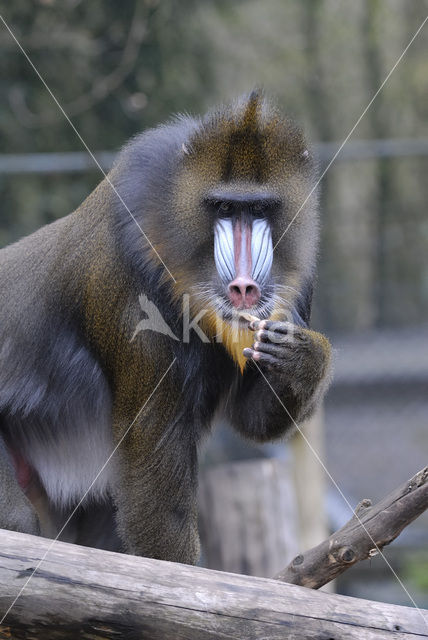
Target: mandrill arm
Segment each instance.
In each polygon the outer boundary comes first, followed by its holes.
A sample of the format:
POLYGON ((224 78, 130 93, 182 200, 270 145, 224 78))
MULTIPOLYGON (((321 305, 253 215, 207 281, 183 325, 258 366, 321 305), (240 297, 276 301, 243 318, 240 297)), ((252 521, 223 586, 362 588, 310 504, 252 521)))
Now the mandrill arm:
POLYGON ((328 385, 330 365, 330 345, 327 339, 321 334, 288 322, 275 322, 263 320, 251 322, 250 328, 255 331, 255 341, 252 348, 245 349, 244 354, 248 360, 243 376, 236 382, 229 412, 234 425, 243 435, 258 441, 264 441, 276 438, 293 428, 294 421, 299 422, 309 417, 322 397, 328 385))

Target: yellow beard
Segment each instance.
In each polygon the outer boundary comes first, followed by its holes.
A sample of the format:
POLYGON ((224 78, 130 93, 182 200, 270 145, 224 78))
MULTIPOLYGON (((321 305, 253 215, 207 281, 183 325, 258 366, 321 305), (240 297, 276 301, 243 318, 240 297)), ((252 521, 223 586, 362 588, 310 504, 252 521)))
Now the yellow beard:
POLYGON ((242 374, 247 360, 243 354, 243 348, 252 347, 254 340, 254 331, 252 331, 247 328, 240 328, 237 330, 227 323, 223 323, 222 336, 223 343, 226 349, 240 369, 242 374))
MULTIPOLYGON (((202 318, 201 323, 209 336, 216 339, 217 343, 222 343, 227 351, 238 366, 242 374, 248 359, 242 354, 244 349, 252 347, 255 339, 253 331, 242 325, 237 322, 232 324, 223 320, 213 309, 202 318)), ((278 320, 281 315, 280 310, 275 307, 269 319, 272 320, 278 320)))

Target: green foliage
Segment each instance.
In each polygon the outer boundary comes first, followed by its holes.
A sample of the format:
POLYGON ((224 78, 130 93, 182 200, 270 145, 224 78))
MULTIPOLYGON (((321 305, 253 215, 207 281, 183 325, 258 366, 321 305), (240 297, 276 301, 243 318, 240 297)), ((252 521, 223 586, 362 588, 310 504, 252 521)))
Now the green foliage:
POLYGON ((428 552, 419 552, 411 554, 408 558, 406 556, 405 574, 405 578, 411 582, 418 589, 428 592, 428 552))
MULTIPOLYGON (((188 16, 197 4, 195 0, 143 1, 118 3, 111 0, 73 1, 62 3, 45 0, 35 4, 26 0, 16 0, 5 14, 5 19, 45 80, 87 143, 89 147, 113 149, 138 130, 162 121, 173 112, 182 109, 198 110, 210 80, 209 53, 196 33, 188 29, 188 16)), ((0 43, 2 54, 0 58, 3 100, 0 107, 2 152, 80 150, 83 146, 39 79, 8 33, 2 28, 0 43)))
MULTIPOLYGON (((199 111, 208 95, 212 77, 209 53, 198 33, 188 27, 188 17, 198 3, 194 0, 170 0, 163 2, 153 0, 116 2, 109 0, 55 2, 51 0, 44 0, 34 3, 27 0, 16 0, 7 7, 4 17, 18 40, 33 62, 90 149, 118 149, 128 138, 144 128, 158 124, 175 112, 183 110, 199 111)), ((2 153, 19 153, 43 151, 82 151, 82 143, 8 32, 2 27, 0 31, 0 89, 3 99, 0 103, 0 143, 2 153)), ((92 189, 102 176, 89 172, 85 174, 50 176, 0 176, 0 244, 4 245, 48 222, 72 211, 92 189)))

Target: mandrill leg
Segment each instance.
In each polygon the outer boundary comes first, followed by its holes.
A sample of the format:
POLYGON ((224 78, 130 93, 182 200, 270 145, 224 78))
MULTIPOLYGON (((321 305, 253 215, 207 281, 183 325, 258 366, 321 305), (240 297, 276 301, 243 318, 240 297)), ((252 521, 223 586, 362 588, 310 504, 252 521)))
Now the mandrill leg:
MULTIPOLYGON (((196 445, 189 436, 190 429, 176 423, 173 428, 152 428, 153 417, 149 416, 141 417, 124 439, 118 449, 117 483, 113 491, 113 497, 117 510, 117 520, 118 532, 128 553, 189 564, 195 564, 199 557, 199 540, 197 526, 196 487, 196 445)), ((121 435, 131 422, 115 419, 115 433, 121 435)))

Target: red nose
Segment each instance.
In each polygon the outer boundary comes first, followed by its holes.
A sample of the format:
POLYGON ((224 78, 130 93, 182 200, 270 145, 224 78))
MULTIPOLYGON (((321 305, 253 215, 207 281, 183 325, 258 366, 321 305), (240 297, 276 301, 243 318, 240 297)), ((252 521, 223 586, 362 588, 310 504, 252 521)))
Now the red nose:
POLYGON ((237 276, 228 286, 228 292, 229 298, 234 307, 239 308, 249 308, 256 304, 260 299, 261 295, 260 288, 254 280, 246 276, 237 276))

